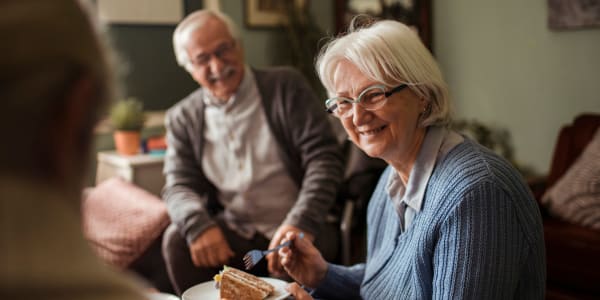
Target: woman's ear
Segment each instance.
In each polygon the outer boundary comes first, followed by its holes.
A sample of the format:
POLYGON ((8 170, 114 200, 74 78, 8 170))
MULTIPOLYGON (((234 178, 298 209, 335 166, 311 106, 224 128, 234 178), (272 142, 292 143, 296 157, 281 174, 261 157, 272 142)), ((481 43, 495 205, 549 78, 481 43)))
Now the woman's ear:
POLYGON ((427 112, 429 105, 429 101, 428 101, 424 98, 420 98, 419 103, 420 110, 421 114, 425 114, 427 112))
POLYGON ((69 182, 78 177, 83 177, 89 154, 89 150, 92 139, 93 132, 92 132, 96 114, 93 110, 98 106, 94 103, 99 100, 96 91, 96 84, 89 76, 85 75, 79 77, 72 82, 65 95, 63 109, 62 113, 63 117, 57 120, 52 131, 54 135, 52 145, 54 163, 56 170, 60 177, 69 182))
POLYGON ((428 116, 429 118, 431 104, 429 101, 424 98, 420 98, 419 103, 419 109, 420 109, 418 117, 418 123, 420 127, 425 127, 424 122, 424 121, 428 116))

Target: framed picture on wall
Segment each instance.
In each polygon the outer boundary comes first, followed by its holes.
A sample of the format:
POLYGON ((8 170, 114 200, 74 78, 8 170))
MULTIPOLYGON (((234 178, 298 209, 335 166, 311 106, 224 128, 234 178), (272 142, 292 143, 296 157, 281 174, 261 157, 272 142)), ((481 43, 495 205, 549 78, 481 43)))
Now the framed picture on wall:
POLYGON ((244 0, 244 17, 246 26, 250 28, 274 28, 282 26, 288 22, 288 11, 290 6, 293 5, 300 9, 306 9, 307 3, 308 0, 244 0))
POLYGON ((360 14, 370 15, 380 19, 393 19, 404 23, 411 27, 417 32, 428 49, 432 50, 432 32, 431 17, 432 11, 431 0, 390 0, 386 1, 376 0, 336 0, 335 4, 336 20, 336 28, 339 33, 345 31, 353 17, 360 14))

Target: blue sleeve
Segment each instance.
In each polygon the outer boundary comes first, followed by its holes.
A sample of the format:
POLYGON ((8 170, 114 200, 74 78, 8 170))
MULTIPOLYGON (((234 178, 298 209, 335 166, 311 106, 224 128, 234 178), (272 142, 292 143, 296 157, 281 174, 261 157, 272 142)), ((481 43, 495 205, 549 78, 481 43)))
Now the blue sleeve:
POLYGON ((364 264, 359 264, 348 267, 329 263, 327 272, 324 278, 312 294, 314 298, 335 299, 351 300, 354 299, 361 299, 360 290, 362 280, 364 276, 364 271, 365 267, 364 264))
POLYGON ((432 299, 511 299, 515 297, 515 292, 519 283, 524 278, 519 278, 525 260, 530 250, 518 218, 518 213, 512 201, 520 201, 513 198, 504 190, 489 182, 478 185, 463 195, 463 199, 451 212, 440 227, 440 236, 433 254, 433 273, 432 299))

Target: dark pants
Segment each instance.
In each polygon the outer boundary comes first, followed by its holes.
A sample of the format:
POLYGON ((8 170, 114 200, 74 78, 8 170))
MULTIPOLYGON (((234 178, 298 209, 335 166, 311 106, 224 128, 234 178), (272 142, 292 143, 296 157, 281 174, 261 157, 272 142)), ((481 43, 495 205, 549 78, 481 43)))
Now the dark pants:
MULTIPOLYGON (((192 262, 188 245, 185 239, 180 233, 175 224, 171 224, 164 233, 162 250, 166 265, 169 278, 177 294, 181 295, 184 291, 193 286, 200 283, 212 280, 213 276, 222 270, 222 266, 215 268, 201 268, 194 266, 192 262)), ((215 220, 222 231, 227 241, 235 254, 226 265, 244 270, 243 257, 249 250, 256 249, 267 249, 270 241, 262 235, 257 233, 251 240, 247 240, 228 228, 222 219, 218 217, 215 220)), ((316 244, 325 258, 326 259, 333 259, 337 256, 338 238, 337 231, 331 226, 323 226, 327 228, 322 230, 316 240, 316 244)), ((264 259, 248 272, 250 272, 258 276, 268 276, 267 261, 264 259)))

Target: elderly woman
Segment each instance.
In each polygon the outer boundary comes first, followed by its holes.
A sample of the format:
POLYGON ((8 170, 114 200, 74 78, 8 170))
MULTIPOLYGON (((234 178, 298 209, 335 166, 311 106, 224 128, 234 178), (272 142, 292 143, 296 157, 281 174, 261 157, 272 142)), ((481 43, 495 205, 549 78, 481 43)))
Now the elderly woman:
MULTIPOLYGON (((369 204, 368 213, 368 255, 365 263, 347 267, 327 263, 309 242, 291 233, 285 237, 294 241, 293 247, 280 249, 281 263, 292 278, 312 291, 313 297, 332 299, 515 299, 543 299, 545 284, 545 256, 540 212, 530 192, 519 174, 508 162, 470 139, 448 129, 450 104, 446 85, 434 59, 411 29, 399 22, 387 20, 356 28, 353 24, 345 36, 338 37, 323 48, 316 62, 316 67, 322 82, 332 97, 325 101, 326 109, 340 120, 351 140, 367 154, 385 160, 389 166, 382 175, 369 204)), ((311 298, 297 283, 288 288, 297 299, 311 298)))

